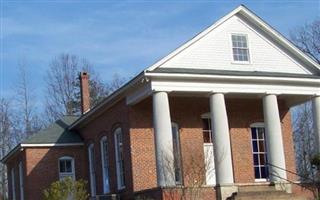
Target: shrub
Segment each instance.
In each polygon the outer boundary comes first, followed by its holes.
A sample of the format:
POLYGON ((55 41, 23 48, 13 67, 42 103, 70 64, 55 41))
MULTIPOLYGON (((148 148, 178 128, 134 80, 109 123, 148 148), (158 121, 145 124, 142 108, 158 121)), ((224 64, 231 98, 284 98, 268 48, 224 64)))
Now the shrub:
POLYGON ((86 189, 87 182, 83 180, 75 181, 70 177, 67 177, 63 179, 63 180, 52 183, 50 187, 48 189, 44 190, 44 200, 87 200, 89 196, 86 189))

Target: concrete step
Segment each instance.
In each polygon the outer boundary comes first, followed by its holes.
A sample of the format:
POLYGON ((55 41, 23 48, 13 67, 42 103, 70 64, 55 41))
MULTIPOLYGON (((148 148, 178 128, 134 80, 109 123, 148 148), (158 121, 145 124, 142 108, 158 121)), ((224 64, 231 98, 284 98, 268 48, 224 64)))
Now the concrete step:
POLYGON ((294 195, 294 194, 287 193, 283 191, 276 190, 274 186, 270 185, 249 185, 247 186, 239 186, 238 188, 238 192, 234 194, 231 198, 228 199, 233 200, 307 200, 306 198, 294 195))
POLYGON ((238 194, 234 196, 233 200, 259 200, 257 199, 262 200, 306 200, 305 198, 297 196, 283 192, 268 192, 270 193, 264 192, 247 192, 245 193, 238 193, 238 194))
POLYGON ((270 185, 245 185, 243 186, 239 186, 238 189, 240 193, 243 192, 261 192, 259 191, 264 192, 273 191, 277 191, 274 186, 270 185))

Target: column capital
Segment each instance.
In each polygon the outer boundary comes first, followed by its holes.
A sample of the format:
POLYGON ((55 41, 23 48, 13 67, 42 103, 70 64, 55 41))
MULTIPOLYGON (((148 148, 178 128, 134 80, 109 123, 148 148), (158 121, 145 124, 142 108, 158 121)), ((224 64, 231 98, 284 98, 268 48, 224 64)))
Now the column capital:
POLYGON ((216 94, 223 94, 224 95, 229 93, 230 92, 222 91, 224 92, 220 91, 211 91, 209 94, 210 96, 216 94))
POLYGON ((278 96, 282 94, 283 93, 277 92, 265 92, 263 95, 263 97, 270 95, 273 95, 278 96))

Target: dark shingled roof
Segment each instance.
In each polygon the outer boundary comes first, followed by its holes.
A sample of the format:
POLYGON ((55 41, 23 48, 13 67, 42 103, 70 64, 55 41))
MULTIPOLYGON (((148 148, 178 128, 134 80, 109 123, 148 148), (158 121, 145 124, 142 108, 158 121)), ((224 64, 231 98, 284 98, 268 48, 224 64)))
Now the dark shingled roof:
POLYGON ((66 128, 70 125, 79 117, 73 116, 65 116, 50 125, 48 128, 41 130, 37 133, 31 136, 22 142, 22 144, 43 144, 54 143, 58 144, 71 143, 82 143, 83 141, 79 134, 75 133, 77 132, 70 131, 66 128))
POLYGON ((269 72, 251 71, 253 72, 247 71, 242 71, 222 70, 204 69, 200 69, 180 68, 158 68, 154 70, 149 72, 150 73, 154 72, 155 73, 172 73, 193 74, 214 75, 225 75, 246 76, 255 76, 276 77, 280 77, 299 78, 312 78, 319 79, 320 75, 309 75, 303 74, 285 73, 269 72))

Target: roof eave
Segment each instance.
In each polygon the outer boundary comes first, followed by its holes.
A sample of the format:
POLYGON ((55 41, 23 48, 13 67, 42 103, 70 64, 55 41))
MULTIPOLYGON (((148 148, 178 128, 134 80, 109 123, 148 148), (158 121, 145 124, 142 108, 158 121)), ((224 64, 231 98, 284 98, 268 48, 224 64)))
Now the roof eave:
POLYGON ((16 153, 22 149, 21 144, 18 144, 18 145, 4 156, 0 161, 1 163, 6 164, 9 159, 10 161, 10 157, 11 159, 13 155, 14 156, 16 153))

